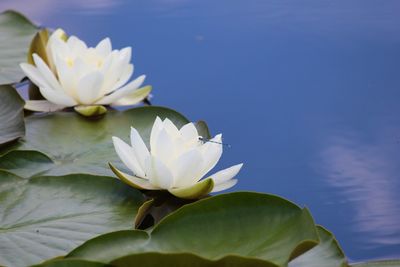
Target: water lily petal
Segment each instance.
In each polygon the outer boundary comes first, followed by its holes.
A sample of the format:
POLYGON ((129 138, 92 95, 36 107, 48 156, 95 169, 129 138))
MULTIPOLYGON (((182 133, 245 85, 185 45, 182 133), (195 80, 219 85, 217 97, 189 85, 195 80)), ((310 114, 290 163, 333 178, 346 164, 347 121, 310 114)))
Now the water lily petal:
POLYGON ((95 71, 83 77, 78 83, 77 87, 77 91, 79 99, 79 102, 86 105, 92 104, 95 100, 99 98, 102 84, 103 82, 103 76, 100 72, 96 71, 95 71))
POLYGON ((135 153, 131 146, 130 146, 120 139, 120 138, 116 137, 112 137, 113 142, 116 152, 123 163, 137 176, 142 177, 146 177, 144 170, 141 167, 135 155, 135 153))
POLYGON ((165 119, 163 122, 164 127, 165 129, 171 137, 176 138, 180 138, 181 136, 181 135, 178 129, 175 125, 170 119, 166 118, 165 119))
POLYGON ((174 187, 187 187, 192 185, 198 182, 202 178, 201 173, 202 168, 203 164, 203 159, 200 151, 196 149, 191 150, 186 152, 174 160, 171 164, 171 169, 174 173, 175 181, 174 187))
POLYGON ((203 176, 216 166, 221 156, 223 151, 222 144, 222 134, 219 134, 210 140, 212 142, 205 142, 200 148, 201 151, 203 155, 204 160, 203 171, 203 176))
POLYGON ((48 85, 50 85, 53 90, 59 91, 63 91, 63 90, 52 71, 51 71, 47 65, 37 54, 33 54, 33 58, 36 66, 38 70, 41 74, 43 78, 47 81, 48 85))
POLYGON ((65 108, 65 106, 55 104, 50 102, 46 100, 26 100, 24 108, 28 110, 34 111, 45 112, 51 112, 61 110, 65 108))
POLYGON ((194 124, 192 123, 188 123, 181 128, 180 131, 182 138, 187 145, 192 146, 198 144, 199 140, 199 137, 198 132, 194 124))
POLYGON ((67 43, 66 43, 69 48, 71 53, 78 56, 82 55, 88 48, 85 42, 84 42, 75 36, 70 36, 67 41, 67 43))
POLYGON ((119 99, 111 104, 111 106, 126 106, 133 105, 137 104, 145 99, 150 93, 152 89, 152 87, 150 86, 147 86, 140 88, 122 98, 119 99))
POLYGON ((145 164, 146 166, 146 171, 147 177, 152 185, 164 189, 169 189, 173 186, 174 182, 174 178, 172 174, 168 168, 162 161, 155 157, 150 155, 146 160, 145 164))
POLYGON ((131 128, 131 132, 130 136, 131 142, 132 147, 135 152, 136 157, 138 160, 143 170, 145 169, 145 162, 146 158, 148 158, 150 154, 149 151, 140 135, 136 129, 132 127, 131 128))
POLYGON ((169 162, 173 159, 176 147, 173 139, 166 130, 164 127, 159 133, 156 141, 155 142, 155 147, 151 147, 152 154, 168 165, 168 161, 169 162))
MULTIPOLYGON (((70 96, 77 100, 79 99, 76 86, 77 82, 76 82, 79 77, 76 73, 74 68, 69 67, 67 63, 57 55, 55 55, 54 62, 56 67, 59 80, 63 90, 66 93, 70 96)), ((81 75, 81 73, 78 74, 81 75)))
POLYGON ((74 99, 67 95, 63 92, 56 91, 52 89, 45 87, 39 87, 40 92, 44 98, 53 103, 61 106, 70 107, 74 106, 77 104, 78 104, 74 99))
POLYGON ((230 188, 234 186, 238 181, 237 179, 231 179, 233 180, 228 180, 228 181, 221 184, 215 185, 211 192, 213 193, 222 191, 230 188))
POLYGON ((95 49, 97 53, 98 54, 103 57, 105 57, 109 54, 111 53, 112 47, 110 38, 106 38, 99 42, 95 49))
POLYGON ((111 92, 112 91, 114 91, 119 88, 126 84, 131 77, 133 73, 134 69, 133 65, 132 64, 128 64, 122 71, 120 76, 117 81, 112 88, 111 92))
POLYGON ((161 119, 157 116, 153 125, 150 136, 150 149, 153 154, 156 147, 156 141, 158 140, 158 136, 160 132, 163 128, 163 124, 161 119))
POLYGON ((196 199, 201 197, 211 192, 214 186, 214 183, 212 179, 206 179, 193 185, 185 188, 175 188, 168 190, 169 192, 177 197, 187 199, 196 199))
POLYGON ((107 105, 112 103, 125 96, 131 93, 141 86, 144 81, 145 77, 145 75, 141 75, 143 76, 140 76, 136 79, 123 87, 112 93, 111 94, 104 97, 95 103, 98 104, 103 105, 107 105))
POLYGON ((130 47, 125 47, 119 51, 119 58, 121 62, 121 64, 125 65, 130 63, 132 52, 132 48, 130 47))
POLYGON ((242 167, 243 165, 243 163, 241 163, 222 170, 210 176, 214 181, 216 185, 223 183, 231 179, 236 176, 242 167))
POLYGON ((20 66, 23 71, 28 78, 35 84, 39 87, 42 86, 46 87, 50 87, 50 86, 46 80, 44 79, 42 75, 35 66, 32 65, 27 63, 21 63, 20 66))
POLYGON ((129 175, 119 170, 110 163, 109 164, 109 165, 111 169, 118 178, 125 183, 133 187, 141 190, 144 189, 148 190, 161 189, 149 183, 148 179, 143 179, 138 177, 129 175))

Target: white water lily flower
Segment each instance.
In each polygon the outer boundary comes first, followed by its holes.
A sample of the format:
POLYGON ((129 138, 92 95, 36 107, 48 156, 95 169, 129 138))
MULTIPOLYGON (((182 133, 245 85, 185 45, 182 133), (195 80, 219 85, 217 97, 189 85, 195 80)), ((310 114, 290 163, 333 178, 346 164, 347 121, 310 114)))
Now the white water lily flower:
POLYGON ((70 107, 81 108, 87 106, 98 106, 105 105, 118 106, 133 105, 143 100, 150 92, 151 88, 147 87, 137 90, 144 82, 145 76, 143 75, 128 83, 133 73, 134 67, 130 64, 131 56, 131 46, 120 50, 112 50, 110 38, 105 38, 95 47, 89 47, 81 40, 74 36, 67 38, 64 32, 58 29, 50 37, 46 46, 46 55, 48 64, 37 54, 33 54, 34 65, 26 63, 20 63, 21 68, 30 80, 39 87, 40 92, 46 100, 30 100, 26 102, 25 108, 34 111, 55 111, 70 107))
POLYGON ((222 154, 222 135, 218 134, 213 139, 203 142, 200 137, 196 128, 192 122, 185 125, 179 130, 168 118, 163 121, 157 117, 151 131, 150 142, 150 152, 135 127, 131 129, 131 146, 126 143, 117 137, 113 137, 113 141, 116 152, 124 164, 132 171, 134 175, 130 175, 122 172, 110 164, 111 168, 118 177, 126 183, 138 189, 157 190, 167 190, 174 195, 178 197, 191 199, 200 197, 211 192, 216 192, 224 190, 233 186, 238 182, 234 178, 240 170, 243 164, 239 164, 223 170, 211 175, 206 179, 202 179, 218 162, 222 154))

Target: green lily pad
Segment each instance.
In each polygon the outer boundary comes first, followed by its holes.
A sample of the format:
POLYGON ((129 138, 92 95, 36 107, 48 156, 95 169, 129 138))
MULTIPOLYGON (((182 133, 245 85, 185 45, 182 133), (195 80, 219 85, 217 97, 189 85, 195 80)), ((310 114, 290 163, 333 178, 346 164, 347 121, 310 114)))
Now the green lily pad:
POLYGON ((320 266, 329 267, 348 267, 347 263, 346 258, 343 252, 338 243, 332 234, 321 226, 317 226, 318 233, 320 238, 320 243, 312 249, 303 254, 295 259, 289 263, 289 267, 322 267, 320 266))
POLYGON ((76 259, 63 259, 57 260, 59 259, 55 260, 52 260, 44 262, 44 263, 32 266, 31 267, 80 267, 112 267, 111 265, 100 263, 76 259))
POLYGON ((25 135, 24 116, 23 108, 24 106, 24 101, 13 87, 9 85, 0 85, 0 147, 4 144, 12 141, 21 137, 25 135))
POLYGON ((8 84, 20 81, 25 76, 19 66, 19 63, 27 61, 27 55, 31 41, 38 30, 36 26, 20 13, 13 11, 6 11, 0 14, 0 84, 8 84))
POLYGON ((80 244, 98 235, 113 231, 133 228, 134 219, 138 209, 144 200, 140 192, 125 185, 118 180, 108 177, 85 175, 74 175, 54 177, 37 177, 27 180, 0 170, 0 265, 9 266, 27 266, 38 263, 50 258, 64 255, 80 244))
POLYGON ((17 142, 12 146, 0 151, 3 156, 0 161, 5 161, 0 168, 14 171, 23 177, 38 175, 62 175, 74 173, 82 173, 100 175, 114 176, 107 163, 111 162, 121 169, 125 169, 115 151, 112 142, 112 136, 117 136, 129 143, 130 127, 135 127, 139 132, 147 144, 154 121, 157 116, 163 118, 168 117, 179 127, 189 122, 184 116, 173 110, 163 107, 147 106, 121 111, 108 111, 104 117, 97 120, 92 120, 79 115, 74 112, 60 112, 48 114, 36 114, 26 118, 26 137, 17 142), (11 154, 6 153, 11 151, 15 151, 11 154))
POLYGON ((290 260, 307 251, 318 243, 318 235, 312 218, 308 210, 300 208, 287 200, 272 195, 242 192, 215 196, 184 206, 165 218, 149 232, 137 230, 115 232, 92 239, 70 253, 66 258, 77 258, 106 263, 110 263, 115 266, 131 266, 134 261, 137 266, 266 266, 286 266, 290 260))

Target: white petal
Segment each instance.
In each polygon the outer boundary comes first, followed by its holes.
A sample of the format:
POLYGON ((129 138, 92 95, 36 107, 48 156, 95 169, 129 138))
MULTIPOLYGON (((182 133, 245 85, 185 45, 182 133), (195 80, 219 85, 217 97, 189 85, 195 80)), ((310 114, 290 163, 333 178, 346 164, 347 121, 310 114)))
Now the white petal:
POLYGON ((51 112, 64 109, 66 107, 60 105, 54 104, 46 100, 26 100, 24 108, 28 110, 34 111, 45 112, 51 112))
POLYGON ((101 88, 103 81, 103 75, 99 72, 95 71, 85 76, 78 82, 77 91, 80 103, 88 105, 94 103, 96 99, 98 99, 100 94, 101 88))
POLYGON ((46 81, 42 75, 35 66, 32 65, 27 63, 21 63, 20 66, 23 71, 28 78, 36 85, 39 87, 42 86, 46 87, 50 87, 50 86, 47 81, 46 81))
POLYGON ((199 137, 198 132, 194 124, 193 123, 189 123, 185 125, 180 129, 180 132, 183 140, 189 145, 194 145, 198 143, 199 141, 199 137))
POLYGON ((170 136, 174 138, 180 138, 181 136, 181 135, 178 129, 175 125, 170 119, 166 118, 165 119, 163 122, 164 127, 170 136))
POLYGON ((105 57, 109 54, 111 53, 112 47, 111 42, 109 38, 105 38, 101 42, 100 41, 96 47, 96 51, 100 56, 105 57))
POLYGON ((53 103, 61 106, 70 107, 74 106, 78 104, 75 100, 61 91, 60 92, 46 87, 39 87, 40 92, 44 98, 53 103))
POLYGON ((118 80, 114 85, 111 91, 113 91, 121 87, 126 84, 131 77, 134 69, 132 64, 130 64, 125 67, 125 68, 121 73, 121 75, 118 79, 118 80))
POLYGON ((141 75, 143 76, 140 76, 136 79, 125 86, 110 94, 97 101, 96 104, 103 105, 107 105, 114 102, 123 97, 131 93, 141 86, 144 81, 145 77, 145 75, 141 75))
POLYGON ((68 66, 66 62, 57 55, 56 54, 54 62, 56 67, 56 68, 59 80, 61 84, 63 91, 67 94, 75 99, 78 99, 76 84, 77 84, 77 76, 73 69, 68 66))
POLYGON ((131 144, 135 153, 136 157, 138 160, 143 170, 145 169, 145 162, 146 158, 150 155, 149 151, 140 135, 136 129, 132 127, 131 128, 131 132, 130 136, 131 140, 131 144))
POLYGON ((214 138, 209 141, 213 141, 211 142, 206 142, 199 148, 202 153, 204 161, 203 172, 203 176, 216 166, 222 154, 223 150, 221 142, 222 142, 222 135, 220 134, 214 137, 214 138))
POLYGON ((127 47, 122 49, 119 51, 119 59, 120 59, 122 64, 124 64, 124 65, 129 63, 131 59, 131 53, 132 55, 131 51, 132 51, 131 47, 127 47))
POLYGON ((214 183, 217 185, 226 182, 231 179, 235 177, 243 166, 243 163, 241 163, 222 170, 210 176, 214 181, 214 183))
POLYGON ((36 54, 33 54, 33 58, 38 70, 42 75, 42 76, 47 82, 51 87, 54 90, 59 91, 63 91, 60 84, 59 83, 53 73, 49 68, 45 62, 36 54))
POLYGON ((137 104, 145 99, 150 93, 152 89, 152 87, 150 86, 146 86, 136 90, 122 98, 119 99, 111 104, 111 106, 126 106, 133 105, 137 104))
POLYGON ((81 40, 75 36, 70 36, 67 41, 67 44, 73 54, 79 56, 77 55, 81 55, 84 51, 88 49, 86 43, 81 40))
POLYGON ((149 156, 146 160, 146 169, 147 177, 152 185, 159 187, 163 189, 171 189, 174 183, 174 179, 172 174, 162 161, 153 156, 149 156))
POLYGON ((155 147, 151 147, 151 150, 152 154, 168 165, 168 162, 173 159, 175 151, 175 143, 173 139, 168 132, 167 132, 164 127, 160 132, 155 142, 155 147))
POLYGON ((156 147, 156 141, 160 132, 163 128, 163 124, 161 119, 157 116, 153 125, 150 136, 150 150, 153 154, 153 149, 157 148, 156 147))
POLYGON ((123 163, 137 176, 141 177, 145 177, 146 176, 144 171, 141 167, 135 155, 135 153, 132 147, 131 147, 119 138, 117 137, 112 137, 113 142, 116 152, 123 163))
POLYGON ((174 187, 187 187, 193 185, 199 181, 202 177, 200 177, 203 164, 202 160, 203 161, 201 153, 197 149, 193 149, 183 154, 173 161, 171 165, 171 169, 173 170, 175 181, 174 187))
POLYGON ((230 188, 234 186, 238 181, 239 180, 233 179, 231 180, 230 180, 224 183, 217 185, 215 185, 211 192, 213 193, 216 192, 222 191, 230 188))

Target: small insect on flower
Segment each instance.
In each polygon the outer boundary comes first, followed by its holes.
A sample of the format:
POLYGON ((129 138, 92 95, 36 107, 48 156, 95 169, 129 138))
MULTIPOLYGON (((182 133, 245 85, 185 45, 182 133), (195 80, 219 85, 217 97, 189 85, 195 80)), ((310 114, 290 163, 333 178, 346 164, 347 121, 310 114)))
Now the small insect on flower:
POLYGON ((65 33, 59 28, 49 37, 42 53, 42 57, 35 53, 31 55, 31 64, 21 62, 20 66, 29 79, 38 87, 45 100, 30 100, 26 102, 25 108, 34 111, 54 111, 63 109, 67 107, 74 107, 76 111, 84 115, 99 110, 98 106, 105 112, 103 105, 120 106, 132 105, 141 102, 150 92, 152 87, 148 86, 138 89, 144 81, 145 74, 128 83, 133 73, 134 67, 131 63, 131 46, 120 50, 112 50, 110 38, 105 38, 95 47, 89 47, 81 40, 74 36, 67 38, 65 33))
POLYGON ((110 163, 111 168, 118 177, 127 184, 139 189, 150 190, 166 190, 177 197, 188 199, 195 199, 205 195, 211 192, 216 192, 224 190, 233 186, 238 182, 234 178, 240 170, 243 164, 238 164, 210 175, 203 179, 209 171, 215 167, 223 152, 222 135, 220 134, 209 140, 204 142, 193 123, 189 123, 178 129, 168 117, 163 121, 157 117, 152 128, 150 138, 150 149, 147 148, 143 140, 135 128, 131 128, 131 146, 117 137, 113 137, 114 146, 117 153, 121 160, 134 175, 127 174, 117 169, 110 163))

